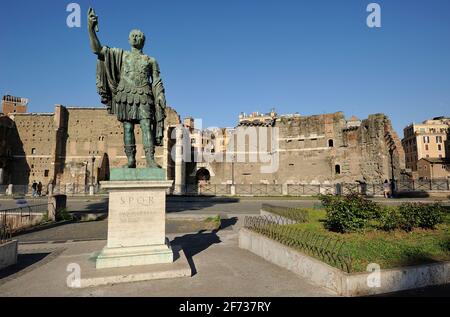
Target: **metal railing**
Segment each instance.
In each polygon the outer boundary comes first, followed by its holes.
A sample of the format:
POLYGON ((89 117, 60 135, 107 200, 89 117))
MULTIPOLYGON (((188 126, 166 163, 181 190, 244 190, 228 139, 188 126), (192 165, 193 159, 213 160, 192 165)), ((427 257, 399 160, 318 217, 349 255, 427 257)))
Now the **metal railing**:
POLYGON ((289 224, 296 223, 303 223, 307 222, 309 218, 309 214, 307 210, 300 208, 284 207, 276 206, 268 204, 262 204, 262 205, 261 209, 275 215, 279 216, 277 221, 278 224, 279 222, 279 218, 285 218, 291 220, 289 224))
POLYGON ((336 189, 335 185, 327 184, 288 184, 287 187, 287 194, 291 196, 313 196, 322 194, 326 195, 327 194, 335 194, 336 190, 336 189))
POLYGON ((262 196, 280 196, 283 194, 283 190, 282 185, 274 184, 238 184, 236 185, 235 186, 235 191, 236 195, 241 195, 262 196))
POLYGON ((4 244, 12 240, 12 233, 9 225, 5 224, 1 225, 0 226, 0 244, 4 244))
MULTIPOLYGON (((58 185, 55 185, 53 189, 53 194, 56 195, 56 194, 72 196, 77 195, 89 195, 90 191, 91 185, 77 184, 62 184, 58 185)), ((94 194, 98 194, 102 192, 101 187, 98 183, 93 185, 94 190, 94 194)))
MULTIPOLYGON (((61 194, 70 196, 79 195, 86 195, 90 194, 90 185, 70 184, 62 184, 60 185, 55 185, 52 190, 54 195, 61 194)), ((15 196, 27 196, 27 195, 31 196, 33 192, 31 186, 32 185, 12 185, 12 195, 15 196)), ((0 185, 0 195, 6 195, 8 190, 8 185, 0 185)), ((103 192, 99 184, 94 184, 94 194, 98 194, 103 192)), ((49 193, 47 187, 42 189, 41 196, 45 195, 46 197, 49 193)))
POLYGON ((48 211, 49 202, 48 204, 43 204, 19 207, 2 210, 0 210, 0 226, 7 225, 8 221, 7 221, 9 216, 20 216, 20 218, 31 218, 32 214, 37 213, 44 213, 48 211))
POLYGON ((293 226, 279 224, 267 217, 246 217, 244 225, 245 228, 265 236, 291 248, 297 249, 304 253, 317 258, 348 273, 352 272, 352 265, 353 261, 351 256, 346 251, 346 242, 340 239, 326 236, 307 230, 302 230, 293 226))

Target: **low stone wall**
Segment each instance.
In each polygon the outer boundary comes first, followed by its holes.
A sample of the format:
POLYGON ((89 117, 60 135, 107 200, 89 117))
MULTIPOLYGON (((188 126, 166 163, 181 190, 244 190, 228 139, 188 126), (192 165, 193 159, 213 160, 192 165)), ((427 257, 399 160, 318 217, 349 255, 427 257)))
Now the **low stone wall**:
POLYGON ((18 247, 18 240, 14 240, 3 244, 0 244, 0 270, 9 266, 13 265, 17 263, 18 247))
POLYGON ((44 219, 47 213, 46 212, 36 213, 26 213, 26 215, 19 213, 8 213, 6 217, 6 224, 8 224, 12 232, 18 231, 32 227, 37 225, 41 223, 44 219))
POLYGON ((286 246, 264 236, 244 228, 239 231, 239 247, 247 250, 259 256, 272 263, 289 270, 303 277, 308 279, 314 284, 331 290, 342 296, 360 296, 381 294, 435 285, 446 284, 450 283, 450 262, 425 265, 386 270, 382 270, 377 273, 364 273, 349 274, 318 260, 286 246), (379 287, 370 287, 368 282, 379 273, 379 281, 380 279, 379 287))

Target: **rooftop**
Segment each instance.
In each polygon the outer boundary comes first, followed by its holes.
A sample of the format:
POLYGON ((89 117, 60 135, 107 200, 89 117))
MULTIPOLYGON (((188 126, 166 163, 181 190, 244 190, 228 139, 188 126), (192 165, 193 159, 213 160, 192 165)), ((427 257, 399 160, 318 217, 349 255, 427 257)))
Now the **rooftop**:
POLYGON ((424 158, 420 159, 423 160, 433 164, 450 164, 450 159, 446 158, 424 158))

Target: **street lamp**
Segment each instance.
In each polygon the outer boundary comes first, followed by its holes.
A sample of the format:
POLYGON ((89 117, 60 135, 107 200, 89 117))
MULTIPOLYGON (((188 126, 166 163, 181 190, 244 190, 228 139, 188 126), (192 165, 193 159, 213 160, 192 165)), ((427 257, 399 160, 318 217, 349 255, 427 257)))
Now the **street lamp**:
POLYGON ((93 187, 94 183, 94 169, 95 157, 94 154, 91 158, 91 184, 93 187))

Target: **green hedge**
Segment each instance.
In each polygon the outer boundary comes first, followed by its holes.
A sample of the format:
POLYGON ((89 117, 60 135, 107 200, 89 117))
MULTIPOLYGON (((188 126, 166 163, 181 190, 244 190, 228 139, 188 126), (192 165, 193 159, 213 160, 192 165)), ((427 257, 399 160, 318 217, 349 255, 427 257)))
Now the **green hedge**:
POLYGON ((379 216, 381 209, 379 205, 357 194, 352 194, 345 196, 330 196, 332 195, 321 196, 320 199, 326 210, 327 214, 325 226, 328 230, 341 233, 359 232, 364 230, 368 225, 371 220, 379 216))

